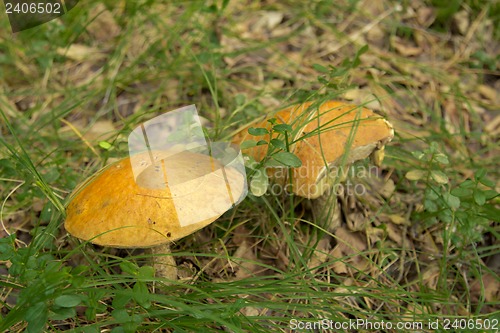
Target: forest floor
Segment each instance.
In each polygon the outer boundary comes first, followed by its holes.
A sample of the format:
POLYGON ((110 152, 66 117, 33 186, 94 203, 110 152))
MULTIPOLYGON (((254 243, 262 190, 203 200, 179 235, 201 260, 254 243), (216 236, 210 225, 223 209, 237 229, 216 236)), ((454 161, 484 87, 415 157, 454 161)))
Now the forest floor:
MULTIPOLYGON (((499 243, 500 81, 499 2, 454 1, 444 5, 442 1, 297 1, 156 1, 82 1, 67 14, 46 24, 13 34, 6 19, 0 25, 0 330, 39 332, 199 332, 216 331, 245 332, 291 331, 303 329, 380 332, 431 331, 438 322, 440 329, 491 331, 499 330, 500 250, 499 243), (213 224, 171 245, 179 272, 179 281, 166 281, 154 276, 145 251, 107 248, 81 242, 65 233, 63 223, 68 195, 81 182, 108 163, 127 156, 127 136, 142 122, 185 105, 196 104, 211 140, 229 140, 235 132, 260 116, 306 100, 340 100, 372 109, 393 124, 396 137, 387 145, 383 166, 350 174, 343 184, 359 184, 364 191, 344 193, 334 200, 340 209, 338 229, 326 231, 312 213, 310 201, 271 192, 259 197, 249 193, 245 200, 213 224)), ((364 170, 371 164, 364 160, 352 170, 364 170)))

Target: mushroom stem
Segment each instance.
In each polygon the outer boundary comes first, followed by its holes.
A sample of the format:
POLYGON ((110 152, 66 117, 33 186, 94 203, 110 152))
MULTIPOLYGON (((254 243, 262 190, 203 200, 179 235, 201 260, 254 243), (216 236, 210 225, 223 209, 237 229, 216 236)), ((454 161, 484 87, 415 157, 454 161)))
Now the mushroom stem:
POLYGON ((331 233, 334 233, 336 229, 337 229, 341 222, 340 217, 340 209, 338 201, 338 196, 332 188, 317 198, 311 200, 311 208, 314 216, 317 222, 321 223, 321 227, 331 233))
POLYGON ((170 245, 168 243, 153 247, 149 250, 153 257, 153 265, 155 272, 156 276, 159 277, 174 281, 177 280, 177 269, 175 261, 171 253, 170 249, 170 245))

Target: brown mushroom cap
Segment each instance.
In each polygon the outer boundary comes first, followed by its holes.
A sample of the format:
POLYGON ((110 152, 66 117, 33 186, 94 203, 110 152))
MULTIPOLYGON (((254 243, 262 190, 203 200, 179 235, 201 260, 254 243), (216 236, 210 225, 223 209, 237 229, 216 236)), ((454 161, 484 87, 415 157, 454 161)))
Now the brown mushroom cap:
MULTIPOLYGON (((232 167, 225 167, 210 156, 185 151, 176 154, 174 159, 170 154, 165 160, 169 165, 169 169, 182 176, 172 181, 168 180, 168 186, 156 186, 152 183, 144 185, 143 181, 156 182, 158 178, 152 177, 155 166, 151 165, 143 167, 144 180, 134 180, 131 158, 125 158, 101 171, 74 191, 67 209, 65 228, 73 236, 99 245, 118 247, 151 247, 180 239, 213 222, 234 204, 243 194, 245 190, 244 176, 232 167), (180 214, 193 218, 188 223, 179 221, 180 214), (207 170, 213 171, 207 174, 207 170)), ((155 160, 164 158, 160 152, 154 152, 155 160)), ((138 163, 134 168, 142 168, 138 163)))
MULTIPOLYGON (((366 158, 376 150, 383 150, 384 145, 392 140, 394 133, 392 125, 380 116, 368 109, 335 101, 328 101, 317 107, 313 107, 313 103, 309 102, 287 108, 271 116, 276 118, 278 123, 287 123, 294 129, 292 143, 290 150, 302 161, 302 166, 293 169, 293 192, 297 195, 311 199, 321 196, 330 186, 331 180, 328 176, 333 170, 341 164, 343 156, 347 151, 346 164, 366 158)), ((269 135, 258 137, 249 135, 247 130, 249 126, 237 134, 232 142, 239 144, 246 140, 271 140, 269 135)), ((265 157, 267 146, 261 145, 243 151, 259 161, 265 157)), ((267 172, 274 179, 282 182, 287 175, 286 170, 272 169, 267 172)), ((265 120, 259 124, 252 126, 270 129, 272 124, 265 120)), ((276 132, 273 137, 277 137, 276 132)))

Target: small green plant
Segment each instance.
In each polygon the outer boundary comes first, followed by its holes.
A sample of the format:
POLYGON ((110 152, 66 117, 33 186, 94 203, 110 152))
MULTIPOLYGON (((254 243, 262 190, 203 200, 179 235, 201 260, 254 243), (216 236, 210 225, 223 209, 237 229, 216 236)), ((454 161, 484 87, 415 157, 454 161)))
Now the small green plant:
POLYGON ((88 269, 82 265, 74 268, 65 266, 48 253, 36 253, 33 247, 15 247, 15 235, 0 239, 0 260, 10 261, 9 274, 10 278, 3 281, 2 284, 13 289, 13 294, 16 295, 17 301, 15 306, 0 323, 0 331, 4 331, 24 320, 27 324, 27 332, 43 332, 48 320, 63 320, 76 317, 76 307, 85 302, 86 297, 77 291, 86 280, 80 274, 88 269))
POLYGON ((486 69, 492 71, 496 69, 497 64, 500 59, 500 55, 497 55, 495 58, 488 54, 482 50, 478 50, 472 54, 470 60, 469 59, 470 66, 471 68, 482 69, 486 69))
MULTIPOLYGON (((500 222, 500 211, 496 206, 494 201, 500 194, 494 190, 495 183, 486 177, 487 174, 485 169, 479 169, 476 173, 473 179, 468 179, 452 189, 450 195, 454 196, 460 200, 460 205, 456 212, 456 217, 459 221, 458 228, 462 235, 466 237, 465 241, 476 242, 480 241, 484 232, 489 226, 490 221, 500 222)), ((454 244, 458 244, 464 241, 463 238, 453 234, 451 239, 454 244)))
MULTIPOLYGON (((277 123, 277 119, 273 118, 268 120, 271 125, 270 129, 261 127, 259 128, 249 128, 248 133, 253 136, 268 136, 270 140, 248 140, 242 143, 241 149, 246 149, 264 145, 268 146, 265 157, 259 162, 249 156, 246 164, 250 171, 250 192, 256 196, 261 196, 266 193, 269 183, 269 179, 266 169, 280 167, 295 168, 301 166, 301 161, 297 156, 290 152, 290 145, 293 141, 293 129, 291 125, 287 124, 277 123)), ((331 66, 326 67, 319 64, 313 64, 313 68, 320 73, 317 77, 317 81, 321 84, 322 88, 315 91, 311 94, 298 90, 296 97, 302 101, 307 101, 315 99, 327 100, 337 97, 340 93, 349 89, 352 87, 349 81, 349 74, 351 70, 361 65, 360 57, 369 50, 368 45, 363 45, 356 53, 352 59, 347 58, 338 66, 331 66), (320 95, 319 91, 327 91, 320 95)), ((291 182, 291 170, 289 170, 289 182, 291 182)))
POLYGON ((135 308, 137 306, 147 310, 151 307, 152 296, 149 291, 148 284, 154 277, 154 269, 150 266, 145 266, 139 267, 134 263, 127 261, 121 261, 120 267, 124 274, 129 275, 135 282, 131 290, 123 289, 116 290, 112 303, 114 309, 110 314, 120 326, 112 328, 112 333, 121 333, 136 332, 143 321, 143 316, 136 313, 135 308))
POLYGON ((261 127, 248 129, 248 133, 253 136, 261 136, 268 135, 270 139, 269 142, 265 140, 248 140, 242 143, 241 150, 263 145, 267 145, 266 155, 261 161, 257 162, 253 157, 249 156, 246 164, 250 171, 250 189, 253 195, 258 196, 265 194, 269 185, 269 177, 267 173, 267 168, 286 167, 300 167, 302 163, 300 159, 290 151, 290 136, 293 130, 289 124, 278 124, 276 119, 272 118, 267 121, 272 125, 270 129, 261 127), (277 136, 273 135, 278 132, 277 136))
POLYGON ((423 162, 427 169, 413 169, 407 172, 406 178, 410 180, 424 180, 431 181, 431 180, 437 184, 443 185, 449 182, 448 176, 442 171, 441 172, 442 167, 449 164, 448 157, 444 154, 440 152, 437 143, 432 142, 428 148, 421 151, 415 151, 411 153, 418 161, 423 162))
POLYGON ((489 226, 490 221, 499 221, 500 211, 495 207, 494 200, 499 195, 494 189, 494 182, 486 178, 486 169, 479 169, 473 179, 468 179, 455 186, 451 185, 448 176, 443 170, 450 164, 448 156, 440 152, 437 142, 432 142, 429 147, 421 151, 416 151, 412 153, 415 158, 423 164, 423 168, 413 169, 406 173, 406 178, 413 181, 426 183, 423 200, 423 211, 416 213, 415 218, 421 221, 426 227, 442 221, 448 227, 444 230, 450 231, 445 238, 450 240, 452 244, 458 248, 480 241, 484 232, 489 226))
POLYGON ((124 261, 120 263, 120 267, 123 272, 129 274, 134 279, 135 283, 133 287, 133 292, 132 297, 135 302, 144 308, 147 309, 151 307, 151 296, 147 285, 150 281, 154 279, 154 270, 152 266, 144 266, 140 267, 133 263, 128 261, 124 261))
POLYGON ((54 321, 70 320, 77 317, 77 307, 85 309, 85 319, 91 321, 96 321, 97 315, 107 311, 107 306, 101 301, 105 298, 112 298, 113 310, 111 314, 117 327, 113 328, 112 332, 135 332, 142 322, 142 316, 131 313, 129 308, 137 306, 148 310, 152 304, 152 296, 147 285, 154 279, 154 271, 152 267, 147 265, 140 267, 129 261, 123 260, 119 265, 122 272, 121 280, 132 286, 114 290, 94 288, 88 274, 91 268, 84 266, 68 267, 49 253, 33 253, 34 249, 30 247, 16 247, 15 234, 0 240, 0 261, 9 261, 11 264, 8 270, 10 277, 0 280, 0 285, 12 289, 12 294, 16 299, 16 305, 11 307, 4 303, 10 311, 0 322, 0 331, 4 331, 24 321, 27 325, 27 332, 47 332, 47 324, 54 321))
POLYGON ((360 57, 369 50, 368 45, 364 45, 357 51, 352 59, 348 58, 344 59, 338 66, 330 66, 326 67, 320 64, 313 64, 313 68, 318 72, 321 73, 317 78, 318 82, 329 91, 327 94, 331 94, 330 90, 338 95, 354 87, 350 81, 350 72, 361 65, 360 57))

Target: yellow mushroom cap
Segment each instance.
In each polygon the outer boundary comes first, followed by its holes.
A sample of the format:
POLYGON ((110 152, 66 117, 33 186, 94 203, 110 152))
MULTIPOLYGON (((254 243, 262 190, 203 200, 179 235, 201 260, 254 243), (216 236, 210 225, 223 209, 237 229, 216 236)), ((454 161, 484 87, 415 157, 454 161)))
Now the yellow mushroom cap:
MULTIPOLYGON (((155 246, 180 239, 211 223, 243 198, 246 191, 245 177, 234 168, 223 165, 213 158, 207 155, 184 151, 173 155, 154 151, 154 158, 168 165, 168 169, 176 175, 175 179, 166 179, 166 185, 158 186, 158 178, 153 175, 159 168, 154 165, 140 164, 140 158, 125 158, 111 165, 85 182, 75 190, 67 207, 67 213, 64 226, 69 233, 76 237, 99 245, 130 248, 155 246), (135 180, 133 168, 144 168, 135 180)), ((145 154, 144 158, 150 158, 145 154)))
MULTIPOLYGON (((348 104, 338 101, 327 101, 316 107, 310 102, 290 107, 275 113, 272 117, 276 118, 278 123, 286 123, 292 126, 293 132, 292 144, 290 149, 302 162, 302 166, 293 169, 293 192, 297 195, 311 199, 321 196, 330 186, 328 176, 333 169, 341 164, 342 158, 346 152, 346 164, 363 159, 371 155, 374 151, 383 149, 384 145, 392 140, 394 133, 392 125, 387 121, 369 109, 348 104)), ((256 137, 248 134, 247 127, 232 139, 234 143, 240 143, 249 139, 270 141, 270 135, 256 137)), ((244 152, 259 161, 265 157, 267 146, 262 145, 244 150, 244 152)), ((268 174, 276 180, 281 181, 288 176, 286 171, 275 168, 268 170, 268 174)), ((259 124, 252 126, 270 129, 272 124, 265 120, 259 124)), ((273 139, 279 134, 274 133, 273 139)))

